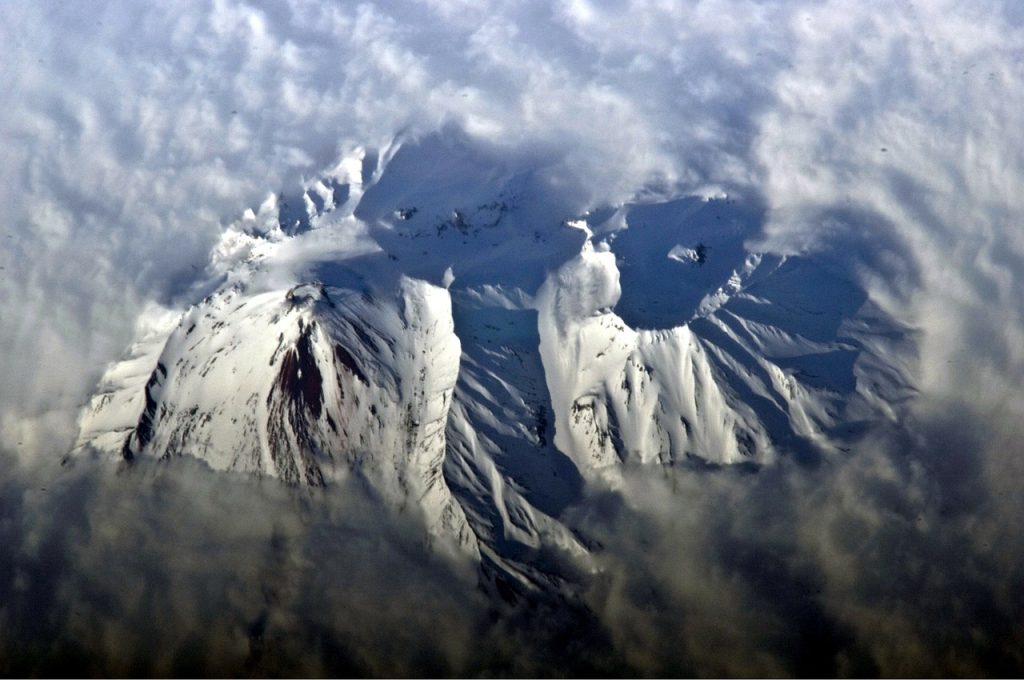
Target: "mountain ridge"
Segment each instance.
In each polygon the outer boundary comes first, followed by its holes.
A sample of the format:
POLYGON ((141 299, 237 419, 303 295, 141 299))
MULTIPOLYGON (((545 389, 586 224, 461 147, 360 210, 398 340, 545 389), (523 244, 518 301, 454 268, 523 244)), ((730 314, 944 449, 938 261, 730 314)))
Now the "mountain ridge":
POLYGON ((809 466, 840 451, 861 423, 898 417, 899 405, 912 394, 912 333, 874 307, 860 288, 811 255, 783 256, 747 250, 764 217, 756 203, 717 194, 621 205, 574 215, 575 204, 535 168, 504 164, 466 137, 448 131, 374 151, 359 151, 307 186, 300 200, 272 197, 224 232, 207 268, 216 290, 160 331, 141 336, 123 361, 111 365, 83 416, 76 450, 97 449, 119 458, 196 456, 218 469, 277 477, 288 483, 321 486, 340 475, 359 474, 391 507, 415 506, 425 514, 429 538, 496 567, 528 589, 551 580, 540 556, 550 551, 585 560, 587 539, 559 519, 592 485, 618 489, 623 465, 765 465, 786 454, 809 466))

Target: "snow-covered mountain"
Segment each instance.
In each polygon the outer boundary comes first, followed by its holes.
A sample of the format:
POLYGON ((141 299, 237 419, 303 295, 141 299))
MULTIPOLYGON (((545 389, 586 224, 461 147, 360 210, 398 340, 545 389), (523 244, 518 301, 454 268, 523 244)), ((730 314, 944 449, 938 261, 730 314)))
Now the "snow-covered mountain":
POLYGON ((756 198, 711 190, 700 195, 647 197, 625 205, 585 206, 540 165, 493 152, 451 129, 422 139, 399 141, 381 151, 358 149, 292 199, 274 196, 226 230, 211 259, 200 300, 181 314, 146 319, 125 359, 111 365, 83 417, 77 450, 99 450, 119 458, 195 456, 214 468, 270 476, 293 484, 326 486, 343 477, 360 477, 386 504, 423 513, 432 540, 494 566, 529 587, 549 579, 548 560, 554 554, 586 555, 586 541, 560 520, 589 484, 616 489, 624 465, 763 465, 789 455, 809 464, 840 451, 865 423, 899 418, 900 406, 913 392, 913 335, 881 311, 827 255, 780 256, 747 249, 766 219, 756 198))

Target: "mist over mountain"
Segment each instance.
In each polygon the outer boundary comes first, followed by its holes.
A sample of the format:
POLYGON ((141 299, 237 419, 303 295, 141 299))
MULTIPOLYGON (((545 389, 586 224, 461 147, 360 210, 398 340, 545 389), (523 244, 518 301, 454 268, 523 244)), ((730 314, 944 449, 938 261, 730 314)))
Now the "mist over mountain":
POLYGON ((39 3, 0 7, 5 45, 0 282, 0 673, 16 675, 1004 675, 1021 673, 1022 543, 1014 524, 1021 511, 1022 264, 1024 17, 1012 3, 824 3, 720 1, 673 6, 644 3, 208 3, 159 8, 116 2, 92 7, 39 3))

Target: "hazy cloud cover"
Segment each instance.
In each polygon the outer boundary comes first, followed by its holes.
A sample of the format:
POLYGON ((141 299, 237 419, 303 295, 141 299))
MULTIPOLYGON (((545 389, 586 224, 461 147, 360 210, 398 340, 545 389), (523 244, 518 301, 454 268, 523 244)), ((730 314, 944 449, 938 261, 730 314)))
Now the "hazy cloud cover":
MULTIPOLYGON (((593 36, 616 17, 601 17, 596 8, 514 3, 503 6, 466 5, 286 3, 263 6, 216 2, 154 8, 131 4, 81 5, 26 3, 3 7, 2 28, 9 50, 3 66, 6 109, 2 114, 5 219, 4 346, 18 348, 6 356, 4 397, 18 391, 18 410, 30 418, 44 418, 59 391, 66 410, 97 376, 96 367, 126 343, 133 316, 146 298, 171 298, 205 258, 221 224, 262 201, 268 192, 293 187, 354 145, 381 145, 402 129, 428 131, 453 120, 476 135, 509 147, 541 147, 562 160, 563 181, 581 183, 582 202, 620 200, 648 182, 749 173, 740 160, 750 141, 745 112, 766 94, 740 66, 718 53, 719 30, 714 15, 669 16, 679 29, 695 18, 691 40, 675 45, 664 23, 627 20, 642 50, 593 36), (51 371, 54 357, 60 357, 61 373, 51 371)), ((7 414, 4 428, 16 432, 21 420, 7 414)), ((740 46, 753 36, 725 34, 740 46)), ((38 429, 29 421, 24 438, 38 429)))
POLYGON ((1016 2, 828 2, 716 0, 693 2, 219 2, 173 4, 21 2, 0 4, 0 96, 0 446, 0 672, 44 671, 79 663, 92 673, 539 673, 574 669, 673 674, 1018 674, 1023 671, 1024 551, 1016 525, 1022 513, 1021 386, 1024 368, 1024 14, 1016 2), (499 150, 544 155, 551 179, 576 188, 581 207, 716 186, 741 188, 763 198, 768 220, 757 247, 780 252, 815 251, 858 280, 876 303, 915 331, 918 394, 904 423, 871 432, 846 456, 807 470, 786 462, 758 471, 636 470, 621 497, 596 489, 566 520, 601 544, 599 574, 579 595, 597 618, 530 637, 531 612, 495 622, 467 570, 418 553, 417 518, 384 518, 356 491, 313 500, 259 481, 214 476, 195 463, 125 471, 97 460, 58 466, 75 435, 75 417, 106 365, 124 350, 141 309, 190 303, 190 289, 222 228, 275 191, 294 189, 356 145, 382 145, 398 133, 429 132, 451 122, 499 150), (594 643, 553 654, 567 629, 594 643))

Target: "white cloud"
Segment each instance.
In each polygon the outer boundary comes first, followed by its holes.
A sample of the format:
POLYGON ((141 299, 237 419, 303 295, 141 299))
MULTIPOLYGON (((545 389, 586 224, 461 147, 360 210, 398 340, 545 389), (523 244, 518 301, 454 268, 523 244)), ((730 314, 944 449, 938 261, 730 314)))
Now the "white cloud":
MULTIPOLYGON (((335 160, 339 151, 360 144, 379 145, 404 128, 431 130, 449 120, 506 147, 540 146, 561 160, 561 173, 579 186, 580 202, 619 200, 650 181, 741 179, 751 174, 741 157, 749 140, 749 118, 734 108, 765 99, 762 75, 743 72, 743 58, 758 43, 757 22, 727 30, 732 45, 721 55, 716 42, 723 35, 719 17, 665 8, 632 13, 628 31, 617 30, 593 13, 590 19, 540 3, 473 5, 279 3, 266 7, 223 0, 158 7, 130 3, 9 5, 3 8, 6 106, 0 113, 0 139, 5 150, 0 198, 6 206, 2 317, 30 321, 35 333, 53 335, 50 348, 5 322, 2 331, 4 428, 25 440, 38 430, 31 420, 54 408, 73 411, 105 363, 127 342, 132 320, 147 298, 167 300, 182 292, 195 266, 201 268, 221 225, 261 202, 268 192, 292 186, 335 160)), ((46 446, 57 446, 71 436, 68 424, 46 446)))
POLYGON ((756 151, 765 168, 765 194, 773 211, 768 240, 778 248, 829 247, 840 230, 883 243, 903 262, 904 276, 874 281, 876 299, 888 300, 894 313, 922 329, 922 386, 926 393, 1013 404, 1024 366, 1016 349, 1021 342, 1024 240, 1013 225, 1024 212, 1024 202, 1016 188, 1024 177, 1024 65, 1019 57, 1024 31, 1004 24, 997 12, 981 12, 977 3, 965 5, 910 4, 881 13, 872 8, 833 3, 806 12, 791 69, 777 80, 778 104, 763 117, 756 151), (831 221, 832 229, 820 229, 827 216, 844 210, 861 218, 831 221))
MULTIPOLYGON (((1020 511, 1020 388, 1024 378, 1024 19, 1017 3, 706 0, 702 2, 391 2, 371 3, 215 1, 177 4, 38 2, 0 5, 0 96, 0 445, 56 459, 74 436, 74 416, 107 363, 118 356, 147 304, 181 304, 224 224, 336 161, 341 150, 382 144, 400 130, 430 131, 452 121, 508 153, 540 150, 553 162, 547 172, 579 190, 581 206, 619 200, 648 188, 740 186, 764 198, 770 218, 761 246, 782 252, 814 249, 839 262, 887 311, 920 331, 920 393, 911 422, 821 472, 781 469, 759 477, 684 473, 675 496, 650 479, 634 483, 667 509, 644 503, 615 519, 584 515, 580 523, 600 536, 616 527, 643 528, 652 544, 633 544, 628 532, 608 534, 609 590, 590 596, 630 668, 773 674, 800 670, 785 650, 804 625, 824 624, 831 657, 816 667, 863 672, 974 674, 1022 666, 1003 643, 1021 631, 1007 616, 1022 600, 1014 579, 1024 555, 1012 528, 1020 511), (742 560, 770 560, 800 605, 788 609, 742 560), (968 649, 953 625, 978 622, 984 614, 994 620, 968 649), (641 596, 647 587, 668 603, 653 616, 641 596), (740 650, 724 662, 711 654, 711 643, 740 650), (959 607, 949 619, 933 601, 959 607)), ((27 492, 19 475, 0 494, 29 530, 42 513, 20 505, 27 492)), ((0 589, 17 580, 0 558, 0 589)), ((95 554, 87 557, 86 578, 103 563, 95 554)))

